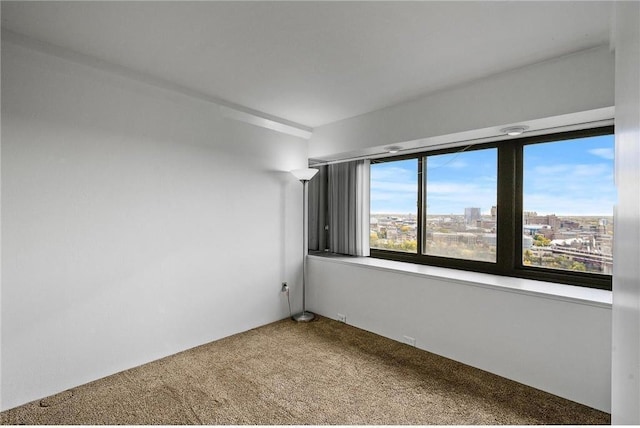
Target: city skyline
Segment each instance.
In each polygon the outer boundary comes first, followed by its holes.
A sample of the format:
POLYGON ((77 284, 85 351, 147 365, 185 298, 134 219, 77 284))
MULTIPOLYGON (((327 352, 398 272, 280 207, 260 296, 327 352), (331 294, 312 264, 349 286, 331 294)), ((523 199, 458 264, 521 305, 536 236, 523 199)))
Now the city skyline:
MULTIPOLYGON (((535 211, 542 215, 553 214, 560 216, 612 216, 616 193, 613 181, 614 167, 614 138, 611 134, 552 143, 544 143, 525 146, 524 161, 524 211, 535 211)), ((430 156, 427 167, 427 215, 463 215, 465 207, 479 207, 483 215, 488 215, 492 206, 496 205, 496 178, 497 153, 496 149, 469 151, 430 156)), ((400 161, 371 164, 371 214, 417 214, 417 158, 400 161)))

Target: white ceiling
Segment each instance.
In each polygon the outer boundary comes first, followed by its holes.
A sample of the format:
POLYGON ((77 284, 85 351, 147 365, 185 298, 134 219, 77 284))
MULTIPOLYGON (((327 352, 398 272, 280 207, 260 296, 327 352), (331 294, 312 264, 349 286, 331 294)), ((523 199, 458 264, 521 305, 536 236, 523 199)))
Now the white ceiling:
POLYGON ((192 89, 206 95, 310 127, 314 127, 382 108, 432 92, 492 74, 608 43, 613 2, 523 2, 519 1, 479 2, 105 2, 8 2, 2 1, 2 28, 192 89))

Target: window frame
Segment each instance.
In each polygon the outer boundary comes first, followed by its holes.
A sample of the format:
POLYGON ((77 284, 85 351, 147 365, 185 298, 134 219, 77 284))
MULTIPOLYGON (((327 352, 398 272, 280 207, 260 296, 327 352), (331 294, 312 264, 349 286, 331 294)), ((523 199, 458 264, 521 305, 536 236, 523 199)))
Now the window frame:
POLYGON ((608 290, 612 290, 612 275, 573 271, 567 271, 534 266, 523 265, 522 233, 523 227, 523 193, 524 173, 523 155, 525 146, 533 144, 557 142, 568 140, 614 134, 614 126, 601 127, 495 141, 470 146, 464 151, 471 151, 492 148, 497 148, 497 201, 498 211, 496 236, 496 263, 428 255, 422 254, 426 218, 424 214, 424 205, 426 188, 423 159, 428 156, 459 152, 461 147, 431 150, 371 160, 371 164, 390 162, 418 158, 417 195, 417 253, 408 253, 382 249, 370 248, 370 257, 391 260, 506 276, 536 280, 608 290))

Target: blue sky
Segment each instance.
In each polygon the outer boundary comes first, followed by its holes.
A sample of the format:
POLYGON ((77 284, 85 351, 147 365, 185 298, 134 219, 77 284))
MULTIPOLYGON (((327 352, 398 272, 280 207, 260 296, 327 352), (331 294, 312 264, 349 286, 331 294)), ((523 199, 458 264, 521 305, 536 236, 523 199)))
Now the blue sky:
MULTIPOLYGON (((560 143, 547 143, 525 146, 524 210, 543 214, 572 215, 611 215, 615 201, 615 191, 613 183, 614 136, 601 136, 571 140, 560 143)), ((489 213, 491 206, 496 205, 496 180, 497 150, 488 149, 433 156, 429 157, 427 168, 427 214, 464 214, 464 207, 479 207, 483 213, 489 213)), ((371 165, 371 213, 417 213, 417 159, 375 164, 371 165)))
POLYGON ((535 211, 542 214, 575 215, 613 215, 613 207, 616 202, 616 193, 614 185, 614 135, 571 140, 560 144, 549 143, 527 146, 525 152, 524 210, 535 211))

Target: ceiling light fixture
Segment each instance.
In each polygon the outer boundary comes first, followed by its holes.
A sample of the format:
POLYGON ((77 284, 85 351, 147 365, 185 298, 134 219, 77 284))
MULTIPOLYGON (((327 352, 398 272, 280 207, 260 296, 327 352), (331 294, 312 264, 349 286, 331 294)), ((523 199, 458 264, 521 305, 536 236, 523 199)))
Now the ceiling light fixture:
POLYGON ((403 148, 399 146, 389 146, 384 148, 388 153, 394 154, 398 152, 403 148))
POLYGON ((509 127, 501 129, 500 132, 506 134, 510 136, 516 136, 520 135, 530 128, 527 126, 512 126, 514 127, 509 127))

